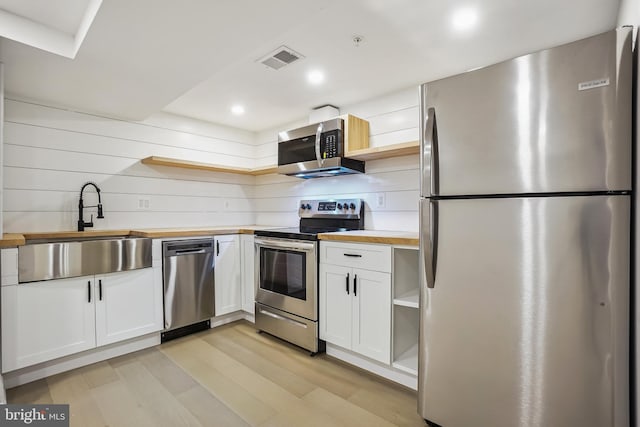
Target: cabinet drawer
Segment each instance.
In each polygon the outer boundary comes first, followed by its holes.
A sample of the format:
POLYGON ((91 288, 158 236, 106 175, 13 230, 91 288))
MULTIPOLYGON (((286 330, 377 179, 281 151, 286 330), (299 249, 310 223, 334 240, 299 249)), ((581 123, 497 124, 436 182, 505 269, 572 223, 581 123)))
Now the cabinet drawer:
POLYGON ((359 268, 376 271, 387 272, 391 272, 391 247, 387 245, 356 244, 336 242, 320 241, 320 262, 335 265, 359 268))

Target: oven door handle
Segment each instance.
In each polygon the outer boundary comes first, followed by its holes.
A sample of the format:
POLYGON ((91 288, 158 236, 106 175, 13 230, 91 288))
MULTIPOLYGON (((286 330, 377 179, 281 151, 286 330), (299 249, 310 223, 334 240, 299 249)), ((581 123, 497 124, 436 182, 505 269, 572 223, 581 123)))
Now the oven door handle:
POLYGON ((291 250, 296 251, 302 251, 309 252, 315 250, 315 243, 301 243, 297 242, 285 241, 261 240, 255 239, 255 245, 260 248, 283 249, 291 250))

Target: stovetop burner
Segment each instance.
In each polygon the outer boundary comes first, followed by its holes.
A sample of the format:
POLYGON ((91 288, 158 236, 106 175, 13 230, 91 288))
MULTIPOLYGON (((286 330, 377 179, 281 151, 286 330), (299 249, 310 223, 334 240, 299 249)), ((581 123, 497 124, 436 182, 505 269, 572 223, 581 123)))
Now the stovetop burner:
POLYGON ((322 200, 302 200, 298 212, 300 219, 299 227, 280 228, 267 230, 258 230, 254 232, 256 236, 313 241, 318 240, 317 234, 321 233, 364 229, 364 202, 359 199, 324 199, 322 200))

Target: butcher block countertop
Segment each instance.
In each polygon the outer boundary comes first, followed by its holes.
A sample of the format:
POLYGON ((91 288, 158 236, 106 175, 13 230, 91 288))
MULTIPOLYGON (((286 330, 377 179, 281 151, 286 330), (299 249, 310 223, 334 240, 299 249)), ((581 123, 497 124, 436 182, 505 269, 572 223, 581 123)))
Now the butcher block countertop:
POLYGON ((240 226, 229 226, 207 227, 142 229, 134 230, 123 229, 113 230, 89 230, 81 232, 75 231, 45 232, 11 233, 5 233, 0 241, 0 248, 6 248, 24 245, 28 241, 39 240, 43 241, 61 239, 84 239, 114 237, 137 237, 160 238, 206 236, 232 234, 253 234, 255 230, 260 229, 278 228, 273 226, 244 225, 240 226))
MULTIPOLYGON (((0 241, 0 248, 4 248, 20 246, 31 240, 82 239, 113 237, 130 237, 165 238, 222 235, 229 234, 253 234, 255 230, 263 229, 278 228, 273 226, 247 225, 237 226, 166 228, 127 230, 123 229, 115 230, 90 230, 81 232, 75 231, 49 232, 31 232, 22 234, 16 233, 5 233, 0 241)), ((318 234, 319 240, 406 245, 415 246, 419 245, 418 233, 394 231, 358 230, 354 231, 324 233, 318 234)))
POLYGON ((419 246, 419 237, 417 232, 388 231, 376 230, 356 230, 352 231, 322 233, 317 236, 321 240, 338 241, 360 243, 372 243, 419 246))
POLYGON ((130 236, 155 238, 170 237, 184 237, 205 236, 214 235, 237 234, 253 234, 255 230, 261 229, 276 228, 272 226, 265 226, 252 225, 248 226, 231 226, 209 227, 183 228, 162 228, 154 229, 132 230, 130 236))
POLYGON ((6 248, 11 247, 20 246, 25 244, 25 239, 22 234, 10 233, 5 233, 0 241, 0 248, 6 248))

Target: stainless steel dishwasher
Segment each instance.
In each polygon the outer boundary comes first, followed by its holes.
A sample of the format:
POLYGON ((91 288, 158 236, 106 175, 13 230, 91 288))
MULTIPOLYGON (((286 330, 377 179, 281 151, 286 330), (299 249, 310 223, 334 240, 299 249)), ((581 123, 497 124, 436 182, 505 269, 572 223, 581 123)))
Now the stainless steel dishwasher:
POLYGON ((163 274, 164 296, 164 313, 165 331, 161 334, 164 341, 209 327, 210 318, 214 316, 214 239, 199 239, 197 240, 184 240, 163 242, 163 274))

